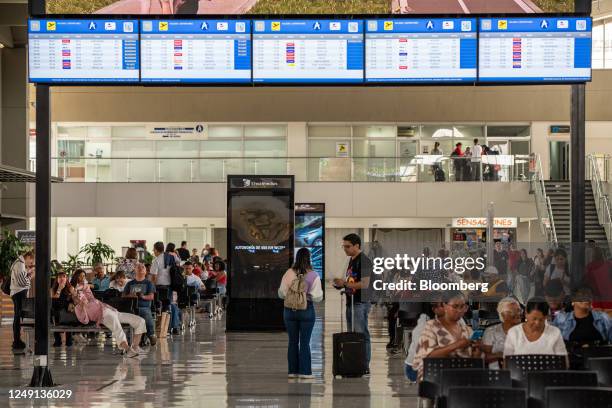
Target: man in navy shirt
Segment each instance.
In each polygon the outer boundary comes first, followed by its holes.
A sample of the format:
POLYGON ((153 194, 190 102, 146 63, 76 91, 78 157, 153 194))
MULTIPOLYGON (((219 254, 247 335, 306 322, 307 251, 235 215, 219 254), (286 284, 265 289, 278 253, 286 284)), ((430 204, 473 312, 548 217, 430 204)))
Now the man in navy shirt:
POLYGON ((149 337, 151 345, 155 345, 156 341, 157 341, 154 330, 154 321, 151 309, 151 302, 153 301, 155 293, 155 285, 145 277, 147 272, 144 264, 138 263, 135 268, 135 278, 126 284, 123 295, 125 297, 138 298, 138 314, 145 320, 147 329, 147 336, 149 337))

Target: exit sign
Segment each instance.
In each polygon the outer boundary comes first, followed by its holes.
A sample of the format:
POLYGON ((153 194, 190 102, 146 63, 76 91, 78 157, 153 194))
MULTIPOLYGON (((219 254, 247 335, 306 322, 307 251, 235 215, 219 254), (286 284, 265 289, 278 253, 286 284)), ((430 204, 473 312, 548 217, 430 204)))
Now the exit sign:
POLYGON ((570 132, 570 126, 568 125, 551 125, 550 128, 550 134, 569 134, 570 132))

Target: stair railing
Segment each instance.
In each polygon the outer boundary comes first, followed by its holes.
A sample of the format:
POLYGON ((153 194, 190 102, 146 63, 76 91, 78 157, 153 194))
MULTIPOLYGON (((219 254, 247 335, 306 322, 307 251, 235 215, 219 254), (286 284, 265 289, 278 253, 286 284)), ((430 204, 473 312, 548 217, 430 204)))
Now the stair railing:
POLYGON ((607 240, 612 241, 612 208, 609 197, 606 193, 603 183, 599 164, 603 159, 604 169, 607 169, 610 162, 610 156, 592 155, 587 155, 589 166, 588 166, 591 183, 599 222, 604 228, 607 240))
POLYGON ((531 180, 531 188, 534 193, 536 204, 536 209, 541 231, 544 236, 546 236, 548 242, 556 246, 558 242, 550 199, 547 195, 544 180, 543 172, 540 155, 532 153, 532 159, 535 163, 534 171, 531 180))

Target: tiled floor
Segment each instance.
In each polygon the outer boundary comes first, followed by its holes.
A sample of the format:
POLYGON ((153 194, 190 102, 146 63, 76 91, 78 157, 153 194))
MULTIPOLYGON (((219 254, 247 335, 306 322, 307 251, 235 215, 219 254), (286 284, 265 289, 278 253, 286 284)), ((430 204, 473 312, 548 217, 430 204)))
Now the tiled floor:
POLYGON ((100 340, 86 345, 51 350, 50 358, 55 382, 74 390, 75 396, 70 401, 8 400, 7 389, 27 385, 31 377, 32 357, 12 356, 10 349, 11 334, 10 325, 4 324, 0 329, 0 406, 161 407, 322 407, 374 408, 417 407, 416 387, 408 385, 403 376, 403 358, 399 355, 390 357, 385 350, 387 340, 382 309, 373 309, 370 318, 370 329, 373 336, 373 353, 370 378, 356 379, 334 379, 332 375, 332 333, 340 331, 339 295, 330 289, 324 311, 320 310, 312 339, 314 380, 309 383, 289 382, 286 373, 286 333, 225 333, 223 320, 210 321, 201 314, 194 330, 183 335, 161 341, 145 356, 128 359, 115 355, 109 341, 100 340))

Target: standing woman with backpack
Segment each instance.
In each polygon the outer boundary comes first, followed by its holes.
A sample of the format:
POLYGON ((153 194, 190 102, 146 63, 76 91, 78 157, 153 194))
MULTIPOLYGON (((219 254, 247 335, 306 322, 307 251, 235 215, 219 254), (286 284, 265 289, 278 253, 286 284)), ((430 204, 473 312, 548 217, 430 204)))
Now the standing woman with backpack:
POLYGON ((310 341, 316 317, 313 302, 320 302, 323 298, 320 276, 312 269, 310 251, 306 248, 301 248, 297 252, 293 266, 284 274, 278 292, 280 298, 284 299, 284 321, 287 329, 289 341, 288 346, 288 368, 289 378, 312 378, 310 341))

